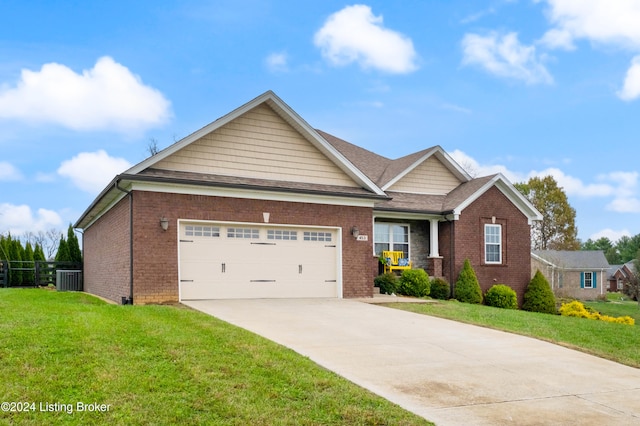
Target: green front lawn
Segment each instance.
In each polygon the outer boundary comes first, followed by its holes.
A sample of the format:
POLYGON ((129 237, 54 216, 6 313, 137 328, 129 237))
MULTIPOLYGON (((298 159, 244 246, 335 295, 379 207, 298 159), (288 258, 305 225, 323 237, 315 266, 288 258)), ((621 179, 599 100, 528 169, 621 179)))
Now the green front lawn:
POLYGON ((60 293, 37 289, 0 289, 0 402, 16 402, 29 412, 0 412, 0 423, 36 425, 51 424, 135 424, 298 425, 350 425, 431 424, 426 421, 318 366, 310 360, 265 339, 201 313, 179 306, 128 306, 110 305, 83 293, 60 293), (78 403, 85 403, 84 411, 78 411, 78 403), (105 411, 85 411, 88 407, 105 411))
POLYGON ((629 316, 635 319, 636 326, 640 326, 640 308, 637 301, 630 300, 629 297, 620 293, 607 293, 607 301, 601 301, 585 302, 584 304, 603 314, 615 317, 625 316, 629 316))
POLYGON ((423 304, 398 303, 386 305, 395 308, 430 315, 515 333, 563 345, 640 369, 640 325, 632 326, 585 319, 515 310, 508 310, 479 305, 466 304, 455 301, 433 301, 433 303, 423 304))

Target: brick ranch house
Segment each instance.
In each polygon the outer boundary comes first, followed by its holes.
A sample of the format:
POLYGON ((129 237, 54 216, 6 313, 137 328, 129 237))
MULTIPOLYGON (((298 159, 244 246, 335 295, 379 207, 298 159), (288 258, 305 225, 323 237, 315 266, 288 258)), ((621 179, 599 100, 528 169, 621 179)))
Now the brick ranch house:
POLYGON ((372 297, 373 279, 379 272, 378 256, 382 250, 402 250, 415 266, 426 269, 430 275, 455 281, 466 257, 472 262, 484 291, 496 282, 513 286, 521 300, 530 278, 530 224, 541 216, 502 174, 472 179, 439 145, 392 161, 312 127, 270 90, 114 178, 81 216, 74 226, 83 230, 85 291, 119 302, 142 304, 218 298, 372 297))
POLYGON ((535 250, 531 252, 531 263, 532 273, 539 269, 549 283, 556 297, 569 298, 581 300, 593 300, 605 296, 609 282, 607 278, 610 266, 602 250, 589 251, 535 250))

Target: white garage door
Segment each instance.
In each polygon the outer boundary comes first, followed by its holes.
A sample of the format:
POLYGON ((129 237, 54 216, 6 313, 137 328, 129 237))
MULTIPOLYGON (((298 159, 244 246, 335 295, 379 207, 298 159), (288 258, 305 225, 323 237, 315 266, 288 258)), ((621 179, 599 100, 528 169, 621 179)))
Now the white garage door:
POLYGON ((273 225, 226 224, 181 222, 179 243, 180 287, 181 300, 212 299, 328 297, 339 297, 338 260, 340 249, 337 230, 328 228, 296 228, 273 225))

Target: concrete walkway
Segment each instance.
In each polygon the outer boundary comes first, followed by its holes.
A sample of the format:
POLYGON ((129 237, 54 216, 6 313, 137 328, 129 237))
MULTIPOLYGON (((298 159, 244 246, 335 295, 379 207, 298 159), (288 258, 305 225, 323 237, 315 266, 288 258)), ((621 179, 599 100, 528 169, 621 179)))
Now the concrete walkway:
POLYGON ((537 340, 488 329, 350 300, 332 299, 288 299, 284 300, 223 300, 182 302, 188 306, 249 330, 290 348, 338 374, 439 425, 640 425, 640 370, 629 367, 537 340))

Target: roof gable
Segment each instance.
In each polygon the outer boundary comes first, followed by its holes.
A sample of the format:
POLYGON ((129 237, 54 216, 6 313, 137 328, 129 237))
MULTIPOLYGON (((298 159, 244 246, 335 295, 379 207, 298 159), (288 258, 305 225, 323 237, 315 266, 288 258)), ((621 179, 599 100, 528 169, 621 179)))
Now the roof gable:
POLYGON ((552 265, 562 269, 584 270, 595 269, 608 270, 610 266, 604 255, 603 251, 596 250, 592 251, 581 251, 545 250, 533 250, 532 256, 543 260, 552 265))
MULTIPOLYGON (((400 186, 409 190, 406 192, 433 193, 433 192, 421 192, 426 190, 431 191, 434 189, 427 187, 431 184, 420 181, 425 178, 444 178, 447 182, 445 186, 449 186, 450 190, 454 188, 459 184, 470 180, 471 178, 439 145, 431 148, 400 158, 391 162, 387 168, 379 183, 383 190, 391 189, 397 183, 409 175, 412 175, 400 186), (457 185, 451 184, 457 179, 457 185)), ((438 188, 439 192, 443 188, 438 188)))
POLYGON ((382 188, 390 191, 422 194, 430 194, 443 195, 450 192, 466 180, 461 181, 460 177, 455 175, 436 155, 429 155, 426 159, 417 162, 414 168, 403 170, 403 174, 395 178, 388 184, 382 188))
POLYGON ((154 169, 280 181, 287 182, 296 182, 355 187, 361 186, 342 170, 330 159, 283 119, 270 107, 263 103, 196 140, 155 164, 154 169))
POLYGON ((536 220, 542 220, 542 215, 501 173, 489 176, 473 179, 462 184, 448 194, 443 206, 443 211, 450 211, 455 217, 460 215, 464 209, 476 200, 491 188, 495 186, 499 190, 528 218, 529 224, 536 220))
POLYGON ((201 173, 208 173, 253 178, 287 181, 293 180, 331 185, 360 186, 378 195, 385 195, 370 179, 324 139, 273 92, 269 91, 188 136, 164 150, 127 170, 124 174, 135 175, 149 168, 201 173), (290 148, 296 153, 293 157, 290 148))

